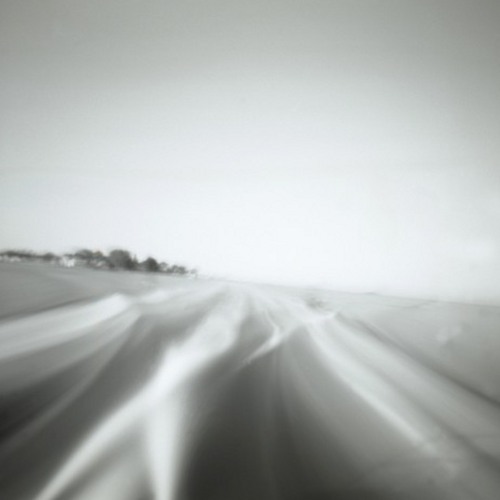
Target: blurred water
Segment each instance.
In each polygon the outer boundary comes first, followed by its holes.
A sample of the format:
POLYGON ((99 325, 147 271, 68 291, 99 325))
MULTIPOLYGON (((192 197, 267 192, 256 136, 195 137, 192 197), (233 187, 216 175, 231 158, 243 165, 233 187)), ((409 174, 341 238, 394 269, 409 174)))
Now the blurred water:
POLYGON ((84 300, 4 316, 0 324, 0 499, 5 500, 115 499, 119 500, 370 499, 493 500, 500 492, 500 413, 496 390, 500 370, 493 366, 499 310, 492 308, 325 294, 321 297, 284 289, 213 282, 156 282, 124 289, 116 280, 84 300))

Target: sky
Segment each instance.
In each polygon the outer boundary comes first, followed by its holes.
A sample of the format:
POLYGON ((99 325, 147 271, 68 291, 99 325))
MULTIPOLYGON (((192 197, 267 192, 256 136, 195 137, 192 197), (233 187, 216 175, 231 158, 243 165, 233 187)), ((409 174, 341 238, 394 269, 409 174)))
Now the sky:
POLYGON ((99 249, 126 247, 142 258, 150 255, 226 278, 452 300, 500 302, 500 206, 500 1, 491 0, 186 0, 179 2, 161 0, 0 0, 0 247, 58 251, 87 247, 99 249))

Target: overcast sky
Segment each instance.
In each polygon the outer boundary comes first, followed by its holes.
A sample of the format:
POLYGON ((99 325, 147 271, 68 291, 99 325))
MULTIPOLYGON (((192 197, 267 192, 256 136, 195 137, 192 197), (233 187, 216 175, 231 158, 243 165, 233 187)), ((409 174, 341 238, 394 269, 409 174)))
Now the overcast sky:
POLYGON ((331 287, 336 289, 500 302, 500 2, 496 0, 182 0, 0 0, 0 246, 62 251, 82 246, 103 249, 124 246, 139 254, 197 266, 206 273, 241 279, 331 287))

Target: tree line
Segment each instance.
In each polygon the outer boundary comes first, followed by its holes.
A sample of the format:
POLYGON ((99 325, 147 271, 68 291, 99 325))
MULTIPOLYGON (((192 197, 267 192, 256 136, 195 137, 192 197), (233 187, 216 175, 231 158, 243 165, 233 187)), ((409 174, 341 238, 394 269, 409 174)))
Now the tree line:
POLYGON ((106 254, 98 250, 81 249, 75 252, 58 255, 51 252, 39 253, 27 250, 5 250, 0 252, 0 259, 10 261, 26 261, 50 263, 67 267, 82 266, 88 267, 96 269, 138 271, 156 273, 161 273, 181 275, 196 275, 196 270, 188 268, 182 265, 161 262, 150 256, 141 262, 137 257, 127 250, 121 249, 115 249, 106 254))

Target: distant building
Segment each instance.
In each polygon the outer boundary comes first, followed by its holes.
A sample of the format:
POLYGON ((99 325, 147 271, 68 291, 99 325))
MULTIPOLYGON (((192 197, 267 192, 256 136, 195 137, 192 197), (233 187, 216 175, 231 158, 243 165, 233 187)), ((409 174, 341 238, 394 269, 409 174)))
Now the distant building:
MULTIPOLYGON (((60 260, 60 264, 65 267, 75 267, 77 264, 77 261, 81 261, 75 257, 71 255, 64 255, 60 260)), ((78 264, 78 265, 82 265, 80 264, 82 263, 78 264)))

